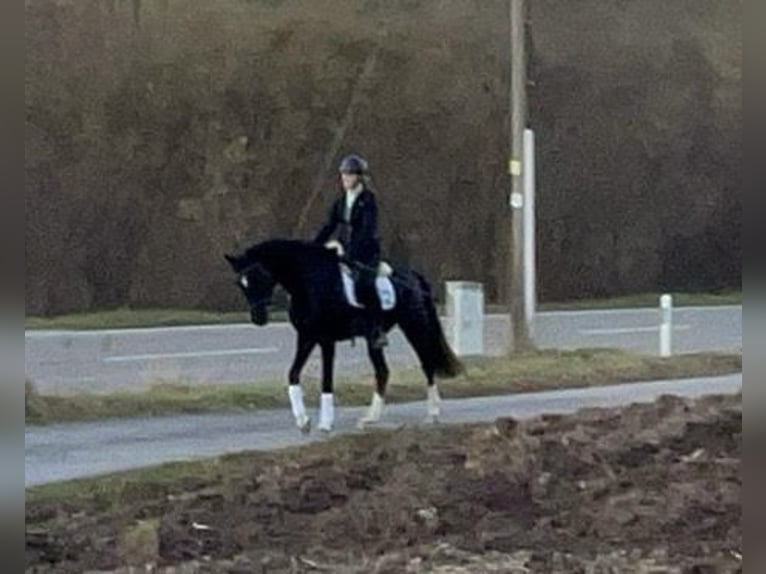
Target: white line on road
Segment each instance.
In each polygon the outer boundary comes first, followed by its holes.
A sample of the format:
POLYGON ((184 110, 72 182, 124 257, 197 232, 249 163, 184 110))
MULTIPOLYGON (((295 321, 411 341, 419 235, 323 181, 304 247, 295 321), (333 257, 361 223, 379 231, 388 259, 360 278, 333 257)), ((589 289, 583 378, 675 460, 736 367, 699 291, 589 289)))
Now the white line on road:
MULTIPOLYGON (((580 334, 593 335, 629 334, 635 333, 651 332, 659 332, 659 326, 650 326, 646 327, 620 328, 588 329, 583 329, 579 330, 580 334)), ((678 325, 673 327, 674 330, 686 330, 690 329, 690 325, 678 325)))
POLYGON ((86 383, 97 382, 98 378, 94 376, 82 376, 78 377, 64 378, 58 380, 57 383, 86 383))
POLYGON ((153 360, 172 358, 187 358, 210 357, 240 355, 263 354, 278 352, 280 348, 274 347, 266 347, 262 348, 250 348, 202 351, 174 353, 115 356, 110 356, 102 359, 103 362, 127 362, 153 360))

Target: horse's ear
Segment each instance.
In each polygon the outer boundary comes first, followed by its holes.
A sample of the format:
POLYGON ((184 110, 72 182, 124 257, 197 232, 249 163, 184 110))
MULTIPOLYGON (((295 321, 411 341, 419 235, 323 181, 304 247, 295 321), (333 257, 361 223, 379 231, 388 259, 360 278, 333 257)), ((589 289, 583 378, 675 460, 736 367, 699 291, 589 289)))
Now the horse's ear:
POLYGON ((235 272, 239 272, 241 268, 241 263, 239 258, 233 255, 229 254, 224 254, 225 259, 227 260, 235 272))

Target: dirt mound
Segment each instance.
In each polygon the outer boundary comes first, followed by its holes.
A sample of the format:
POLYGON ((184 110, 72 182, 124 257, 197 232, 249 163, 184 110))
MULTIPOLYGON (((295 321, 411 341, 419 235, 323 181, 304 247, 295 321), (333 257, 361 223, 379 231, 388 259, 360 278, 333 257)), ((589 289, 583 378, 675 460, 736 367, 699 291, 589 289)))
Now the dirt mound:
POLYGON ((135 484, 120 497, 82 503, 33 502, 27 506, 27 565, 30 572, 106 570, 156 563, 167 572, 741 572, 741 395, 688 401, 665 396, 653 404, 614 409, 589 409, 570 416, 545 416, 523 422, 502 418, 491 424, 375 432, 273 454, 254 454, 224 459, 211 477, 188 478, 168 484, 135 484))

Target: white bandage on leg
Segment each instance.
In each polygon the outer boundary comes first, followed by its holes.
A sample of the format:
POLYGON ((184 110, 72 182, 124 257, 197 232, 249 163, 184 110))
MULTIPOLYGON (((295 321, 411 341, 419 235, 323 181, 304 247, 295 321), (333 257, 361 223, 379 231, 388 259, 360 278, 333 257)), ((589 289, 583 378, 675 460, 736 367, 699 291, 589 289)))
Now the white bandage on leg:
POLYGON ((289 385, 288 390, 289 397, 293 414, 297 421, 305 419, 306 413, 301 385, 289 385))
POLYGON ((427 394, 427 414, 429 419, 433 419, 437 418, 440 414, 440 403, 441 399, 438 390, 437 386, 435 384, 428 387, 427 394))
POLYGON ((384 404, 384 400, 382 396, 376 392, 373 396, 372 400, 365 415, 359 420, 359 425, 362 426, 379 422, 382 415, 384 404))
POLYGON ((332 430, 334 422, 334 395, 331 393, 322 393, 320 401, 320 409, 319 426, 320 430, 327 431, 332 430))

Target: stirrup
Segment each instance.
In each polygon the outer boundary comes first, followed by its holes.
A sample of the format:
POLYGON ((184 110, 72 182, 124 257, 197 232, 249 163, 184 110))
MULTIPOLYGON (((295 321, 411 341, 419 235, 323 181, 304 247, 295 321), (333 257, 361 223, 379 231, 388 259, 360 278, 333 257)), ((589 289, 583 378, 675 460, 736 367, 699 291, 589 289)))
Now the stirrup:
POLYGON ((380 330, 380 332, 374 335, 372 335, 368 338, 371 348, 376 349, 381 349, 388 346, 389 342, 385 331, 380 330))

